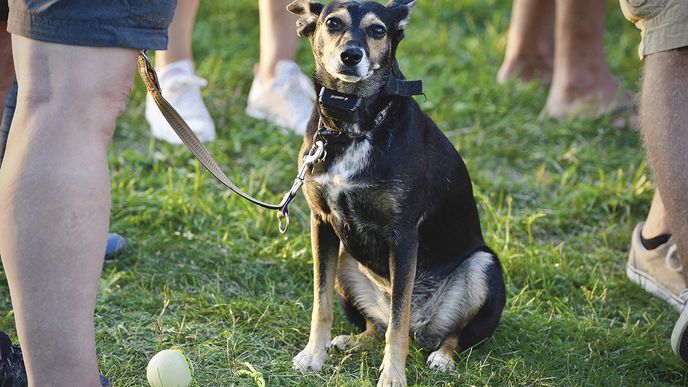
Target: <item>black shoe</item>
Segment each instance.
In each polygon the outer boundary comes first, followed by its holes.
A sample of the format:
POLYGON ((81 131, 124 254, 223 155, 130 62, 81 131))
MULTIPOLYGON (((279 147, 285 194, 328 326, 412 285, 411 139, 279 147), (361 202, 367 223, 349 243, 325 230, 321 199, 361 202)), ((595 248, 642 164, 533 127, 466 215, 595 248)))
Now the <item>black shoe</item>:
POLYGON ((28 383, 21 349, 19 345, 13 345, 6 333, 0 331, 0 387, 24 387, 28 386, 28 383))
MULTIPOLYGON (((27 387, 28 383, 21 349, 18 344, 13 345, 5 332, 0 331, 0 387, 27 387)), ((99 374, 102 387, 112 387, 112 385, 105 376, 99 374)))

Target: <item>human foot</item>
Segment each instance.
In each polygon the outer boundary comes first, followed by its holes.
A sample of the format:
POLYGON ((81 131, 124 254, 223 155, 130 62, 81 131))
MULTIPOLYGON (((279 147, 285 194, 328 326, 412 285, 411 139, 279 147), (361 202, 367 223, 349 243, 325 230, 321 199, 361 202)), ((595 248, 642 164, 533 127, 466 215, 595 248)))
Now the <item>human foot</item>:
POLYGON ((505 59, 500 68, 497 75, 497 82, 502 85, 510 79, 514 79, 525 83, 535 81, 539 82, 543 86, 548 86, 552 83, 553 69, 553 62, 552 57, 533 57, 529 58, 521 58, 505 59))
POLYGON ((634 117, 635 95, 622 87, 619 81, 611 73, 594 80, 595 76, 581 78, 579 83, 571 78, 564 80, 554 80, 542 116, 560 119, 572 119, 579 118, 596 119, 611 115, 612 127, 621 128, 631 125, 634 117))

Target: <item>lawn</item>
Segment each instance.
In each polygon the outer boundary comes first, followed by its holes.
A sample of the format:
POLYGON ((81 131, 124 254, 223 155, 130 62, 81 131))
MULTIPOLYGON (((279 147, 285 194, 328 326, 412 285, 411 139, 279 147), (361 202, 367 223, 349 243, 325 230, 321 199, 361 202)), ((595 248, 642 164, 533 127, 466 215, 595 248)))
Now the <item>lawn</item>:
MULTIPOLYGON (((537 84, 500 86, 494 81, 505 47, 510 11, 509 0, 439 0, 419 2, 399 52, 401 67, 410 78, 424 80, 427 99, 417 99, 462 154, 471 173, 486 240, 502 259, 507 287, 507 305, 494 338, 458 358, 455 372, 439 375, 425 368, 427 353, 412 344, 407 369, 409 384, 428 386, 463 385, 653 385, 683 385, 688 381, 688 373, 670 350, 669 339, 677 314, 672 308, 652 298, 626 279, 624 272, 632 227, 645 216, 654 188, 637 134, 631 130, 614 130, 606 119, 565 122, 537 119, 547 95, 537 84)), ((286 235, 279 234, 274 213, 253 206, 228 193, 203 170, 186 149, 153 140, 144 121, 144 87, 137 81, 110 150, 113 189, 111 229, 126 236, 130 247, 124 257, 104 267, 95 315, 100 369, 118 386, 144 386, 146 362, 159 350, 176 347, 185 351, 195 370, 194 386, 246 386, 375 385, 383 348, 382 342, 361 353, 334 354, 320 374, 303 374, 291 369, 291 359, 307 342, 312 296, 312 267, 307 206, 301 194, 292 206, 292 226, 286 235)), ((237 185, 265 200, 277 202, 294 177, 301 138, 246 116, 243 111, 258 51, 257 4, 252 0, 202 2, 193 40, 198 72, 210 82, 203 95, 219 129, 219 139, 208 147, 237 185)), ((627 87, 636 90, 641 66, 635 51, 639 37, 633 26, 624 20, 615 1, 610 1, 606 42, 611 67, 627 87)), ((16 339, 8 289, 0 270, 0 326, 16 339)), ((306 72, 312 70, 312 56, 304 39, 298 61, 306 72)), ((353 331, 337 309, 333 333, 353 331)))

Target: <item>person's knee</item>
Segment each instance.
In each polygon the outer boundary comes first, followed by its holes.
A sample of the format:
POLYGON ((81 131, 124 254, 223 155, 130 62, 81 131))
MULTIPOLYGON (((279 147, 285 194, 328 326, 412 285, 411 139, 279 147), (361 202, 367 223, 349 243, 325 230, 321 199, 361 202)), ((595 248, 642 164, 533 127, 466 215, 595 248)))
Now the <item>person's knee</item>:
POLYGON ((75 85, 58 92, 53 92, 49 90, 39 90, 33 93, 22 93, 20 85, 17 100, 17 112, 12 123, 28 129, 27 125, 36 130, 59 130, 65 135, 72 133, 84 138, 91 134, 97 135, 104 143, 108 143, 114 133, 116 119, 122 112, 124 108, 129 89, 118 85, 110 84, 110 89, 102 90, 84 85, 75 85))
POLYGON ((135 69, 136 51, 127 49, 66 46, 13 37, 19 87, 17 102, 17 119, 21 115, 28 115, 45 120, 52 118, 56 120, 60 118, 69 121, 81 122, 84 130, 99 129, 108 139, 114 129, 114 122, 124 109, 127 97, 130 91, 135 69))
POLYGON ((23 106, 25 112, 38 112, 42 110, 50 110, 65 116, 77 115, 83 119, 94 122, 111 123, 122 113, 131 87, 133 71, 130 71, 126 74, 105 77, 101 79, 91 76, 80 76, 76 74, 68 74, 65 80, 56 82, 50 78, 38 76, 30 85, 24 85, 20 79, 16 105, 23 106))

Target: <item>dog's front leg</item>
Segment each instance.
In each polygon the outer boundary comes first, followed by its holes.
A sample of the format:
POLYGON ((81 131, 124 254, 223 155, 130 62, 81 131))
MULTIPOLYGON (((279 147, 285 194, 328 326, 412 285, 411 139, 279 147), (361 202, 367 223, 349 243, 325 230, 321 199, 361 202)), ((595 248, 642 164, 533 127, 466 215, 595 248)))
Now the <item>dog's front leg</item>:
POLYGON ((331 345, 331 332, 333 320, 333 293, 339 245, 340 241, 329 224, 311 214, 311 234, 314 270, 314 301, 309 340, 307 345, 293 360, 294 369, 319 371, 328 355, 327 351, 331 345))
POLYGON ((410 313, 411 301, 416 269, 417 250, 418 242, 417 232, 414 228, 412 232, 402 233, 390 250, 390 275, 392 289, 390 309, 390 317, 385 337, 386 341, 385 350, 378 387, 406 386, 406 377, 405 373, 406 361, 408 353, 410 313))

